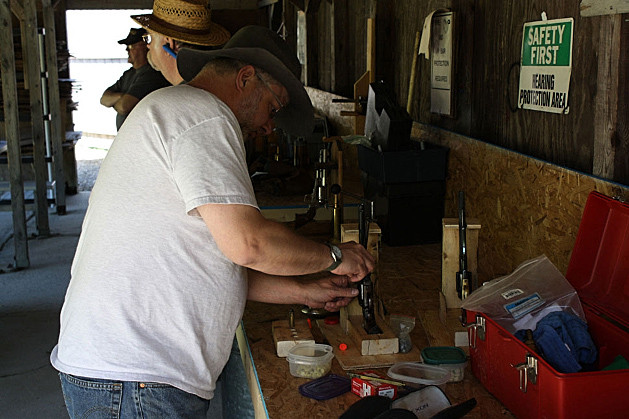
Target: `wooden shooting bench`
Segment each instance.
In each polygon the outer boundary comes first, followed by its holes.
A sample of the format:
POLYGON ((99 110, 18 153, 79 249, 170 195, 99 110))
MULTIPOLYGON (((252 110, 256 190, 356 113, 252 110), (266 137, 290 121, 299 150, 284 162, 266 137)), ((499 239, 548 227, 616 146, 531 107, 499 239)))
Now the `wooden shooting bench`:
MULTIPOLYGON (((277 305, 248 302, 243 319, 244 328, 239 331, 239 344, 257 418, 337 418, 360 398, 351 392, 325 401, 318 401, 301 395, 298 389, 300 385, 307 383, 309 379, 293 377, 290 373, 288 360, 277 356, 272 334, 272 322, 287 319, 288 311, 293 308, 296 322, 305 320, 299 306, 277 305)), ((460 309, 446 310, 440 302, 442 251, 440 244, 394 247, 381 244, 378 265, 378 293, 389 313, 394 313, 415 316, 417 324, 411 334, 413 345, 418 351, 428 346, 454 345, 454 332, 465 331, 459 320, 460 309), (445 325, 440 318, 444 318, 445 325)), ((513 418, 509 411, 489 393, 471 373, 468 365, 463 382, 445 384, 444 390, 453 405, 475 397, 479 404, 465 417, 472 418, 513 418)), ((311 331, 315 341, 332 343, 331 339, 323 334, 317 323, 313 321, 311 331)), ((362 370, 345 370, 336 357, 332 362, 331 372, 342 376, 362 370)), ((367 367, 385 374, 388 367, 367 367)), ((325 234, 329 234, 329 223, 323 223, 325 234)), ((314 230, 319 223, 315 222, 307 227, 314 230)))

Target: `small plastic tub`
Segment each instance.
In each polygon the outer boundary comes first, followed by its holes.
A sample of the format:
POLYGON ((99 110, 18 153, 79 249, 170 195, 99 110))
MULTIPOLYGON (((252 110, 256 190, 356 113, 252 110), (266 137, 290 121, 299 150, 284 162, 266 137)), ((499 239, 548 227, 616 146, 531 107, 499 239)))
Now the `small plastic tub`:
POLYGON ((449 369, 439 367, 439 366, 413 362, 402 362, 394 364, 388 371, 387 375, 392 378, 401 381, 424 385, 430 385, 441 386, 451 380, 451 373, 449 369))
POLYGON ((332 346, 323 344, 304 343, 296 345, 290 349, 287 357, 290 367, 291 376, 314 379, 324 376, 330 371, 331 365, 331 361, 334 356, 332 346))
POLYGON ((450 382, 458 382, 463 380, 465 369, 467 365, 467 358, 465 352, 460 348, 452 346, 444 346, 440 347, 428 347, 423 349, 421 353, 423 361, 427 364, 436 366, 450 370, 451 374, 450 382))

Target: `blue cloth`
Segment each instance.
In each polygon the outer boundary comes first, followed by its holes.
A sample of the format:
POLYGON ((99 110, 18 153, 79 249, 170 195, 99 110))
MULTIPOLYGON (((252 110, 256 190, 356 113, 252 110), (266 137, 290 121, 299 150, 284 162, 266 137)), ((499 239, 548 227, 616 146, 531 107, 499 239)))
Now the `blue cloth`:
MULTIPOLYGON (((578 317, 568 312, 557 311, 549 314, 537 323, 533 336, 535 343, 542 357, 559 372, 564 373, 579 372, 582 366, 595 363, 597 355, 597 350, 587 329, 586 323, 578 317)), ((525 331, 521 330, 514 335, 520 340, 524 340, 525 331)))

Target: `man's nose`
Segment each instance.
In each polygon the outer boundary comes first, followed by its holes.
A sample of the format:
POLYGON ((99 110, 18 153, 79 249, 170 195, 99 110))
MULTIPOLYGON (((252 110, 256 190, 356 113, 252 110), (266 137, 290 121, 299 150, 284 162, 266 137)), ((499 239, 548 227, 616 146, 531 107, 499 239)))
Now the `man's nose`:
POLYGON ((261 126, 260 130, 260 134, 263 135, 270 135, 273 131, 275 127, 275 120, 270 118, 265 124, 261 126))

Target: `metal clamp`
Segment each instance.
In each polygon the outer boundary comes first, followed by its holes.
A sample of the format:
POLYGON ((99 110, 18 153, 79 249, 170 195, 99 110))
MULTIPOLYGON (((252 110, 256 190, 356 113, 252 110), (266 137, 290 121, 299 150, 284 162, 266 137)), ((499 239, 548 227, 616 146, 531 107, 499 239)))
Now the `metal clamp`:
POLYGON ((516 368, 519 372, 519 388, 523 393, 527 393, 527 387, 528 381, 535 385, 537 382, 537 375, 538 359, 531 354, 527 353, 525 362, 515 365, 511 364, 512 367, 516 368))
POLYGON ((470 347, 476 348, 476 337, 484 341, 486 334, 486 329, 485 318, 478 313, 476 316, 476 323, 469 326, 468 335, 470 347))

